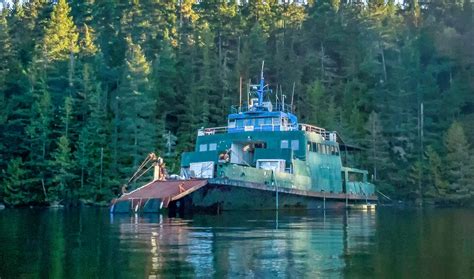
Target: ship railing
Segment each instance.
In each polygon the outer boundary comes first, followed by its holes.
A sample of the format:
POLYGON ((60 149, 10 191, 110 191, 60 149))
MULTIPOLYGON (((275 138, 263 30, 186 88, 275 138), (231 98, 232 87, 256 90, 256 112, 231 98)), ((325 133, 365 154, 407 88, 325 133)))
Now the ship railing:
POLYGON ((328 131, 323 128, 307 124, 298 124, 299 131, 300 130, 310 132, 314 132, 322 136, 325 140, 330 141, 337 141, 337 136, 336 132, 332 131, 328 131))
MULTIPOLYGON (((288 113, 292 113, 293 112, 293 108, 291 105, 287 104, 283 104, 279 103, 281 104, 272 104, 271 107, 271 111, 279 111, 288 113)), ((255 106, 248 105, 245 105, 241 106, 231 106, 230 111, 230 113, 241 113, 255 110, 255 106)))
MULTIPOLYGON (((293 131, 298 129, 298 126, 294 125, 285 125, 265 124, 256 125, 237 127, 231 127, 231 132, 242 132, 263 131, 293 131)), ((202 128, 198 130, 198 136, 203 136, 210 135, 228 133, 229 129, 228 125, 223 127, 202 128)))
POLYGON ((315 126, 307 124, 298 124, 299 130, 310 132, 314 132, 323 136, 326 137, 327 132, 326 131, 324 128, 322 128, 315 126))
POLYGON ((227 133, 228 128, 227 126, 223 126, 224 127, 222 127, 202 128, 198 130, 198 136, 212 135, 217 134, 227 133))

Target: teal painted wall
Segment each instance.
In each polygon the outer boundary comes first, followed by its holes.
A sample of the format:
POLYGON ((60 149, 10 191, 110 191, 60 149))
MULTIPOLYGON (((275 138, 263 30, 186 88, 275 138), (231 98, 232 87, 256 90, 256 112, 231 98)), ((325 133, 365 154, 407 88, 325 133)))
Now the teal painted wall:
POLYGON ((266 149, 259 148, 255 149, 253 161, 249 162, 254 167, 249 167, 230 164, 222 164, 218 166, 217 177, 227 177, 233 179, 259 183, 268 184, 272 183, 271 171, 262 170, 254 168, 257 159, 284 159, 287 163, 286 168, 292 167, 293 173, 275 173, 275 179, 280 187, 294 188, 319 192, 344 193, 343 178, 347 181, 346 186, 348 193, 372 195, 375 189, 373 184, 367 183, 367 172, 343 167, 337 143, 324 140, 319 134, 300 131, 285 131, 283 132, 248 132, 199 136, 196 145, 195 152, 185 152, 182 156, 181 167, 188 167, 191 162, 213 161, 217 163, 219 154, 226 150, 230 149, 233 142, 242 143, 260 141, 266 143, 266 149), (344 170, 362 173, 365 180, 358 182, 350 182, 345 173, 341 175, 344 170), (291 140, 298 140, 298 147, 292 151, 291 146, 291 140), (281 140, 288 140, 288 148, 281 148, 281 140), (325 148, 321 144, 328 146, 331 151, 324 152, 325 148), (319 145, 311 145, 311 143, 319 143, 319 145))

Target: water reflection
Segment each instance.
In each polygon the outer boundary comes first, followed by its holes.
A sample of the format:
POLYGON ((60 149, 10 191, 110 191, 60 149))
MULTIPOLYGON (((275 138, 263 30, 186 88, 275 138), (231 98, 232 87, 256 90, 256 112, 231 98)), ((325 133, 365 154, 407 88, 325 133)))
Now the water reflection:
POLYGON ((179 274, 202 277, 232 277, 283 278, 294 276, 341 277, 344 273, 347 266, 352 264, 350 255, 364 251, 369 251, 375 234, 376 222, 375 214, 368 212, 349 212, 327 213, 319 211, 307 213, 292 214, 284 213, 228 213, 217 216, 202 215, 194 216, 190 219, 168 218, 154 215, 115 219, 114 224, 120 227, 122 246, 128 246, 133 242, 137 246, 147 247, 150 254, 145 270, 149 278, 157 278, 179 274), (140 240, 131 242, 130 237, 140 240))
POLYGON ((376 212, 326 212, 321 211, 292 213, 280 212, 277 216, 274 212, 226 213, 218 216, 196 215, 184 218, 169 218, 159 215, 132 216, 126 215, 110 216, 106 209, 87 208, 83 209, 44 210, 30 209, 0 211, 0 278, 142 278, 209 277, 280 278, 292 277, 315 278, 360 278, 374 277, 379 278, 474 278, 474 210, 436 210, 428 211, 381 209, 376 212))

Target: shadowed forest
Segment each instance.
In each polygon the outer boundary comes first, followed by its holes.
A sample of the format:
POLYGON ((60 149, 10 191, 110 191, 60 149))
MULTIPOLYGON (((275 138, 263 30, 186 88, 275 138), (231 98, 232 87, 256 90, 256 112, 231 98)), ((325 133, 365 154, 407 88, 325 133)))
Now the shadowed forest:
POLYGON ((120 192, 120 188, 150 151, 165 155, 168 169, 178 172, 180 152, 192 150, 198 128, 225 125, 230 106, 239 104, 239 79, 256 82, 260 74, 261 60, 265 61, 265 77, 274 92, 281 91, 289 97, 294 89, 294 107, 300 121, 337 131, 347 143, 362 147, 362 152, 349 158, 348 164, 368 169, 379 190, 393 198, 413 201, 421 198, 441 203, 464 204, 472 202, 474 193, 474 44, 473 2, 469 0, 409 0, 405 2, 325 0, 311 1, 307 4, 279 4, 277 0, 257 0, 242 4, 235 1, 87 0, 41 0, 17 1, 0 3, 0 201, 13 206, 62 202, 106 203, 120 192))

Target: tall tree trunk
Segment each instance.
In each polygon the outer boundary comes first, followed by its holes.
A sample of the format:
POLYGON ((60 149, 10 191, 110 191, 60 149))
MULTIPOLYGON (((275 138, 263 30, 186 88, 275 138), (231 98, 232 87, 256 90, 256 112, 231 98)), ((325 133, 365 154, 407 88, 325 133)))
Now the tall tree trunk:
POLYGON ((379 46, 381 51, 382 63, 384 78, 384 82, 387 82, 387 74, 385 58, 384 49, 380 41, 379 42, 379 46))

